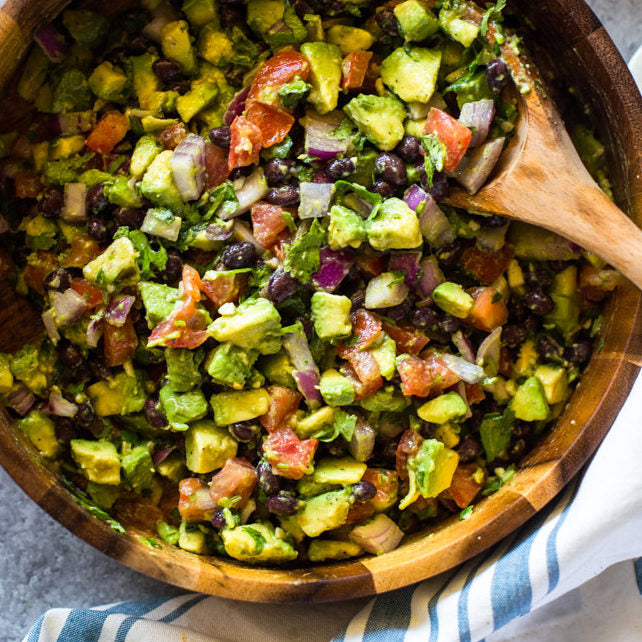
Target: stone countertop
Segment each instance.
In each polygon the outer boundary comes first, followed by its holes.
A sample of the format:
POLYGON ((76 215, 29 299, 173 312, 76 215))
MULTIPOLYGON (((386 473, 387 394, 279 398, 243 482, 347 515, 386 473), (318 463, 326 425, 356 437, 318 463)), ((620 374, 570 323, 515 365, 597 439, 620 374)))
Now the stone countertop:
MULTIPOLYGON (((2 469, 0 469, 0 522, 4 525, 0 530, 0 642, 14 642, 21 639, 42 612, 52 607, 86 607, 118 601, 156 596, 172 596, 182 593, 180 589, 148 578, 129 569, 100 553, 71 534, 30 500, 2 469)), ((627 61, 642 43, 642 12, 639 0, 588 0, 627 61)))

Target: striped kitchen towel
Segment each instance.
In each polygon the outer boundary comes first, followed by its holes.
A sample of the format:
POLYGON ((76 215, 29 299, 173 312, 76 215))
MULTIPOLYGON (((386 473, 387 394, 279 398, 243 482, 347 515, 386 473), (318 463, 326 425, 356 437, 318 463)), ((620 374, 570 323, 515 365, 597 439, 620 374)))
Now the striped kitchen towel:
POLYGON ((219 640, 275 642, 331 640, 338 642, 415 642, 455 642, 527 640, 531 642, 601 641, 608 638, 617 642, 642 641, 642 561, 634 561, 642 555, 642 380, 640 376, 611 430, 585 471, 553 502, 508 539, 456 569, 416 585, 369 600, 325 605, 256 605, 189 593, 178 598, 127 602, 90 609, 52 609, 42 616, 24 640, 31 642, 195 642, 219 640))

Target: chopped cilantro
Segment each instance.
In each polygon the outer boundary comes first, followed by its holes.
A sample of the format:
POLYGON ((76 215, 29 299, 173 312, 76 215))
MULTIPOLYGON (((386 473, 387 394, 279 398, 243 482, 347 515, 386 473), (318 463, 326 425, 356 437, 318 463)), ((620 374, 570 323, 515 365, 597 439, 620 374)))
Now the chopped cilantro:
POLYGON ((462 521, 467 519, 472 516, 474 509, 472 505, 465 508, 460 512, 459 517, 459 521, 462 521))
POLYGON ((297 76, 293 81, 281 86, 278 90, 278 94, 284 107, 287 109, 294 109, 303 97, 308 93, 312 86, 297 76))
POLYGON ((488 496, 494 493, 509 481, 516 474, 516 470, 514 464, 511 464, 508 468, 504 469, 500 468, 495 468, 495 475, 488 478, 482 492, 482 496, 488 496))
POLYGON ((333 423, 323 427, 314 433, 313 437, 323 442, 330 442, 342 435, 347 442, 351 441, 356 425, 357 417, 339 409, 335 411, 333 423))
POLYGON ((251 554, 258 555, 262 552, 266 542, 265 538, 260 532, 253 528, 248 526, 244 526, 243 530, 251 536, 255 545, 255 549, 251 554))
POLYGON ((424 165, 426 172, 428 184, 432 186, 435 171, 439 172, 443 171, 446 154, 446 149, 443 143, 434 135, 429 134, 421 137, 422 144, 426 153, 424 160, 424 165))
POLYGON ((284 265, 284 269, 300 281, 304 283, 308 282, 312 276, 320 267, 320 248, 325 243, 326 237, 326 232, 319 223, 318 219, 314 219, 313 223, 308 231, 297 238, 287 247, 284 265))
POLYGON ((119 227, 114 236, 114 239, 125 237, 130 239, 134 247, 138 252, 137 262, 141 271, 141 276, 143 280, 149 280, 156 274, 164 270, 167 262, 168 256, 166 249, 161 245, 155 250, 153 250, 147 237, 141 230, 131 230, 127 227, 119 227))

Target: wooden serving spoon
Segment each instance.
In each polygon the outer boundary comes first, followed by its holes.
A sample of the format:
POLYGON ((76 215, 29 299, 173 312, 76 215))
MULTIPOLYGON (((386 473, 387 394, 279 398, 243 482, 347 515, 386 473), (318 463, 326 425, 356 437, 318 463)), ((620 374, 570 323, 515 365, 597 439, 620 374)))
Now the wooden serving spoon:
MULTIPOLYGON (((600 189, 582 163, 564 126, 562 119, 552 101, 545 93, 544 85, 534 65, 516 54, 506 38, 501 46, 502 56, 518 87, 523 89, 519 99, 519 116, 514 137, 504 151, 494 171, 494 177, 473 196, 460 188, 452 189, 445 203, 458 207, 512 218, 552 230, 604 259, 632 281, 638 288, 642 289, 642 232, 600 189)), ((487 35, 492 44, 495 40, 496 30, 490 24, 487 35)))

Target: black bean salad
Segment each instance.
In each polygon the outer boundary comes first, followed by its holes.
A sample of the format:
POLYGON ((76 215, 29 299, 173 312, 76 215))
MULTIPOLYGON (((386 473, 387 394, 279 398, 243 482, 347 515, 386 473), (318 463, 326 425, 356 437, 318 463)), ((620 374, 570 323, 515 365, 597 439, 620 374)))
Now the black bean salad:
MULTIPOLYGON (((197 554, 225 555, 249 563, 319 562, 389 552, 409 533, 451 515, 470 516, 478 499, 494 492, 514 476, 516 464, 562 411, 599 334, 601 301, 619 283, 617 274, 594 256, 551 232, 448 206, 444 201, 455 185, 473 194, 486 182, 515 127, 517 93, 495 43, 511 37, 502 28, 502 2, 482 8, 468 1, 396 0, 379 5, 362 0, 120 1, 112 3, 80 1, 37 30, 34 45, 14 85, 14 99, 29 121, 0 135, 0 265, 17 292, 39 307, 45 331, 41 341, 0 357, 0 395, 35 449, 73 485, 80 500, 116 528, 144 516, 161 540, 197 554)), ((575 136, 591 171, 603 174, 603 149, 586 128, 575 136)))

